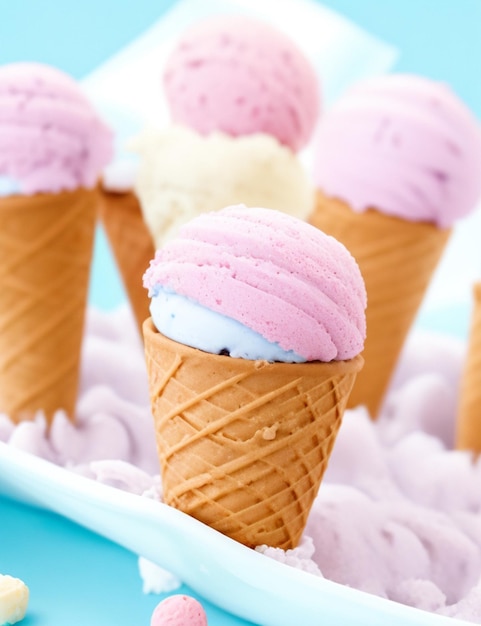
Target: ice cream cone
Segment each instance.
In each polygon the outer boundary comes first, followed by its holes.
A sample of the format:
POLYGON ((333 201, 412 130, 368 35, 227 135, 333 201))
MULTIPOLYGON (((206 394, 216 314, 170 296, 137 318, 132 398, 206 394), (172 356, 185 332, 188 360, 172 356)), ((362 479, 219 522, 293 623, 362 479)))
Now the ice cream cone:
POLYGON ((73 420, 78 387, 79 368, 97 205, 97 190, 78 189, 70 192, 5 197, 0 200, 0 338, 0 412, 6 413, 16 422, 31 418, 41 409, 49 422, 57 409, 63 409, 73 420))
POLYGON ((407 334, 419 309, 432 275, 442 254, 451 231, 425 222, 412 222, 387 215, 371 209, 359 214, 344 203, 318 192, 317 206, 309 221, 323 231, 333 236, 346 246, 358 263, 365 282, 368 300, 366 313, 367 335, 363 354, 366 363, 357 378, 348 402, 349 407, 366 405, 373 419, 377 417, 392 374, 407 334))
POLYGON ((250 547, 265 544, 286 549, 298 544, 331 453, 350 391, 363 362, 360 356, 347 361, 317 362, 297 364, 254 361, 206 353, 175 342, 158 333, 149 318, 144 325, 145 349, 165 502, 196 518, 226 535, 250 547))
POLYGON ((142 336, 142 324, 150 316, 149 309, 150 301, 147 293, 142 284, 142 277, 155 253, 153 241, 149 231, 144 221, 139 202, 134 191, 116 192, 101 189, 100 217, 108 238, 122 278, 141 336, 142 336))
POLYGON ((474 298, 468 349, 461 381, 457 421, 456 444, 457 449, 471 450, 477 454, 481 453, 481 282, 474 286, 473 294, 474 298))

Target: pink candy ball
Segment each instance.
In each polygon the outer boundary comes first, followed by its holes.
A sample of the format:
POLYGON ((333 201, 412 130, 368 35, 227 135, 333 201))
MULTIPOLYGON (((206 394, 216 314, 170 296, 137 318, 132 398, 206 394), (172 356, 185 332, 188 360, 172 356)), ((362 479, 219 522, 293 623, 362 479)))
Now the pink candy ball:
POLYGON ((154 610, 151 619, 150 626, 207 626, 207 618, 204 610, 202 606, 195 598, 181 594, 177 594, 169 597, 160 602, 154 610))

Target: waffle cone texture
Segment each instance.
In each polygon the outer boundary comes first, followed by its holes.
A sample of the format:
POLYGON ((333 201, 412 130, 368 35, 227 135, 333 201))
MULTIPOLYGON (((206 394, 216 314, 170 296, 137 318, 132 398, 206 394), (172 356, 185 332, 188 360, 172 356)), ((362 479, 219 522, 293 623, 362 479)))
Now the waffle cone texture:
POLYGON ((34 196, 13 196, 0 198, 0 411, 8 414, 15 422, 32 419, 37 411, 41 410, 50 422, 56 410, 63 409, 73 420, 78 390, 81 351, 98 199, 96 190, 79 189, 55 194, 38 194, 34 196))
POLYGON ((150 301, 147 292, 142 283, 142 277, 155 255, 153 240, 143 218, 138 198, 132 190, 124 193, 111 192, 101 188, 100 209, 100 218, 102 222, 126 291, 140 334, 142 334, 142 324, 150 315, 149 307, 150 301))
POLYGON ((367 307, 366 314, 367 336, 363 353, 365 364, 356 380, 347 407, 362 405, 367 407, 372 418, 377 417, 402 348, 425 294, 433 273, 442 255, 451 231, 440 229, 434 225, 422 222, 411 222, 384 214, 372 209, 359 214, 344 203, 318 192, 316 209, 309 219, 310 223, 342 242, 357 261, 365 282, 367 294, 367 307))
POLYGON ((165 502, 239 542, 251 547, 264 544, 289 550, 298 544, 329 459, 356 374, 362 367, 363 359, 359 356, 351 360, 327 363, 315 362, 303 364, 270 363, 210 354, 175 342, 158 333, 149 318, 144 325, 145 350, 165 502))
POLYGON ((456 434, 456 445, 457 449, 472 450, 477 456, 481 451, 481 283, 477 283, 473 290, 473 305, 467 354, 461 379, 456 434))

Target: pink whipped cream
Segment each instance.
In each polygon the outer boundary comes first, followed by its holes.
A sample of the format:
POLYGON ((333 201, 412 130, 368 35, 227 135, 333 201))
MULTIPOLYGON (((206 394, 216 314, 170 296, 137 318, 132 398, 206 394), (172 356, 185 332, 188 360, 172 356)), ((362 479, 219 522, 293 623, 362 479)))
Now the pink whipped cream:
POLYGON ((250 208, 240 205, 200 215, 182 227, 178 237, 169 241, 156 255, 145 275, 144 284, 152 297, 161 288, 189 298, 211 310, 233 319, 285 350, 291 350, 308 360, 328 361, 350 359, 360 353, 364 345, 366 294, 363 280, 356 262, 343 245, 314 227, 282 212, 261 208, 250 208))
POLYGON ((210 18, 195 25, 183 35, 167 62, 164 77, 165 92, 174 122, 189 126, 201 134, 207 134, 216 130, 235 136, 261 132, 274 136, 281 143, 296 151, 305 146, 310 139, 319 114, 320 104, 319 86, 316 74, 310 63, 290 38, 267 24, 248 17, 237 15, 210 18))
POLYGON ((434 223, 440 227, 448 227, 474 209, 481 194, 481 126, 476 118, 446 85, 417 76, 400 74, 380 77, 360 83, 351 90, 324 116, 315 139, 313 177, 317 187, 330 196, 345 200, 355 212, 375 208, 387 214, 413 221, 424 221, 434 223))
POLYGON ((6 176, 16 181, 22 193, 55 192, 83 187, 91 188, 96 184, 100 171, 109 161, 112 155, 112 134, 97 115, 94 109, 73 79, 55 68, 35 63, 15 63, 0 67, 0 176, 6 176))

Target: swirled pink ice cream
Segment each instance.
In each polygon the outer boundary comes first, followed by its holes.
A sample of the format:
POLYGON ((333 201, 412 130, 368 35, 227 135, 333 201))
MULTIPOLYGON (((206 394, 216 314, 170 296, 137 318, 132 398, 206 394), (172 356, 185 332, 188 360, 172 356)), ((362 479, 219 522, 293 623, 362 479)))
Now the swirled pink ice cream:
POLYGON ((222 15, 199 22, 184 33, 167 62, 164 75, 165 92, 173 121, 191 128, 204 135, 216 130, 234 136, 262 133, 276 137, 278 141, 296 151, 305 146, 310 139, 319 114, 320 102, 319 84, 314 70, 305 56, 288 36, 262 21, 239 15, 222 15))
POLYGON ((361 212, 369 208, 375 208, 384 213, 412 221, 423 221, 433 223, 442 228, 448 227, 474 209, 481 194, 481 124, 447 85, 414 75, 394 74, 368 80, 354 87, 324 116, 315 139, 313 177, 316 186, 327 195, 347 202, 354 211, 361 212))
POLYGON ((72 78, 55 68, 36 63, 13 63, 0 67, 0 177, 3 187, 12 193, 33 194, 40 192, 56 192, 84 187, 91 188, 96 184, 101 170, 109 161, 112 155, 112 134, 98 116, 93 107, 72 78))
MULTIPOLYGON (((180 310, 182 326, 195 325, 190 344, 212 352, 196 341, 208 335, 219 336, 219 319, 233 320, 235 324, 285 352, 287 356, 273 360, 314 361, 347 360, 360 353, 364 345, 366 294, 363 280, 356 262, 341 243, 305 222, 281 212, 262 208, 249 208, 239 205, 201 215, 184 225, 176 238, 169 241, 158 251, 144 277, 144 284, 152 298, 152 317, 159 331, 176 340, 167 326, 175 320, 180 310), (198 309, 184 315, 177 303, 169 310, 171 296, 209 312, 218 316, 205 321, 198 309), (156 322, 156 312, 161 316, 161 328, 156 322), (162 304, 156 309, 157 297, 162 304)), ((232 356, 230 340, 227 336, 225 350, 232 356)), ((269 358, 259 353, 245 358, 269 358)))

